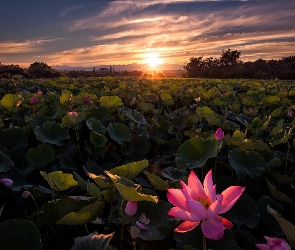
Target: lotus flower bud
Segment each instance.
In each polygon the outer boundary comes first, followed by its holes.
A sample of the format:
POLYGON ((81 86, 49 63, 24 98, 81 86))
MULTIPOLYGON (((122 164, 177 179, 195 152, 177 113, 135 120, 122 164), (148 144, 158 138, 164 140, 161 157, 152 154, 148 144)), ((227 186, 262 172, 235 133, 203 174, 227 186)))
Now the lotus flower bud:
POLYGON ((137 205, 138 207, 137 201, 128 201, 125 208, 125 211, 127 215, 131 216, 135 214, 137 210, 137 205))
POLYGON ((4 179, 0 179, 0 182, 9 187, 13 184, 13 181, 12 180, 7 178, 2 178, 4 179))

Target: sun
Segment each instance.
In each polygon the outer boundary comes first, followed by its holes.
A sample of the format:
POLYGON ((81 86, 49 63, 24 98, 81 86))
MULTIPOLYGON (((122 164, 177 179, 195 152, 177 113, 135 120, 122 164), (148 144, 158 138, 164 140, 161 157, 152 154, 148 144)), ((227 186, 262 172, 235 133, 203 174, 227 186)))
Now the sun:
POLYGON ((155 68, 160 64, 162 64, 162 59, 160 58, 159 57, 158 53, 150 53, 146 55, 145 63, 148 64, 150 68, 155 68))

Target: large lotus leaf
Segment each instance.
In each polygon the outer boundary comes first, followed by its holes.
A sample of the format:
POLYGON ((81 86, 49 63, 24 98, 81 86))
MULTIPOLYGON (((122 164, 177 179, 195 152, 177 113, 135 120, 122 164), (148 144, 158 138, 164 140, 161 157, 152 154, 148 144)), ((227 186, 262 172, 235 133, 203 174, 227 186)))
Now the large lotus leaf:
POLYGON ((90 137, 90 142, 96 146, 97 147, 102 147, 106 144, 108 140, 107 139, 104 135, 100 134, 97 134, 93 132, 91 132, 90 137))
POLYGON ((268 168, 267 173, 271 175, 279 185, 290 185, 294 183, 295 183, 295 178, 292 177, 287 175, 284 175, 280 173, 270 169, 269 170, 268 168))
POLYGON ((86 118, 86 116, 84 112, 77 112, 77 116, 74 116, 67 114, 62 118, 62 122, 61 127, 63 128, 77 125, 83 122, 86 118))
POLYGON ((84 225, 92 219, 102 208, 103 207, 103 203, 99 201, 96 201, 96 202, 90 205, 84 207, 80 210, 77 212, 71 212, 67 214, 59 220, 55 223, 57 224, 74 225, 84 225))
POLYGON ((224 217, 229 220, 236 223, 239 226, 245 224, 250 228, 254 228, 258 225, 260 218, 260 214, 258 206, 256 202, 248 195, 244 193, 238 200, 236 203, 228 212, 224 214, 224 217))
POLYGON ((6 250, 32 250, 43 249, 41 239, 41 234, 33 223, 22 219, 14 219, 10 220, 6 220, 0 224, 0 243, 1 249, 6 250))
POLYGON ((130 142, 132 139, 132 135, 130 130, 125 124, 121 123, 110 123, 107 128, 109 135, 111 138, 121 145, 125 143, 123 142, 130 142))
POLYGON ((280 116, 280 115, 282 111, 282 108, 284 107, 281 107, 277 108, 273 111, 272 112, 270 115, 270 116, 275 118, 280 116))
POLYGON ((71 92, 67 90, 63 90, 62 93, 62 95, 60 97, 60 103, 62 104, 66 104, 70 103, 72 95, 72 94, 71 92))
POLYGON ((102 123, 100 120, 94 118, 90 118, 90 119, 86 121, 86 124, 90 130, 97 134, 105 134, 107 130, 107 129, 102 123))
POLYGON ((208 138, 209 139, 204 140, 200 137, 194 137, 184 142, 179 148, 176 154, 175 162, 177 167, 183 169, 188 169, 199 168, 203 166, 209 158, 214 157, 218 154, 217 153, 218 144, 217 140, 208 138))
POLYGON ((76 95, 78 96, 73 96, 71 100, 71 103, 74 105, 79 105, 83 104, 83 96, 81 95, 76 95))
POLYGON ((28 161, 36 166, 38 166, 42 167, 53 161, 55 158, 55 152, 53 148, 50 145, 46 144, 41 144, 34 148, 30 148, 27 152, 27 157, 28 161))
POLYGON ((135 184, 131 181, 123 177, 122 178, 116 175, 112 175, 111 173, 106 171, 106 173, 112 180, 115 186, 120 194, 124 200, 131 201, 151 201, 157 203, 158 201, 158 197, 156 196, 139 193, 138 190, 140 186, 135 184))
POLYGON ((102 199, 101 192, 98 186, 88 180, 87 185, 87 191, 90 196, 93 197, 98 198, 96 199, 100 200, 102 199))
POLYGON ((277 145, 288 142, 289 139, 292 131, 292 129, 287 130, 289 131, 284 130, 286 131, 281 131, 280 133, 273 135, 273 142, 270 143, 270 144, 273 148, 276 144, 277 145))
POLYGON ((271 132, 271 135, 274 135, 279 133, 282 132, 282 131, 284 127, 284 119, 282 119, 278 121, 276 126, 274 126, 271 132))
POLYGON ((14 166, 14 162, 5 154, 0 151, 0 172, 5 172, 9 170, 10 168, 10 167, 14 166))
POLYGON ((109 108, 121 106, 123 105, 121 98, 117 96, 102 96, 100 99, 101 106, 104 107, 109 108))
POLYGON ((92 173, 87 173, 90 178, 92 178, 95 183, 101 188, 108 188, 113 187, 114 184, 113 183, 110 179, 105 177, 106 176, 101 175, 97 175, 92 173))
POLYGON ((67 130, 63 128, 59 127, 61 126, 55 122, 47 121, 45 122, 44 122, 42 126, 36 126, 34 130, 34 132, 36 136, 37 139, 44 143, 54 144, 60 146, 62 146, 64 144, 64 140, 70 138, 70 136, 67 130))
POLYGON ((135 122, 139 124, 142 124, 147 125, 147 122, 144 117, 141 113, 135 110, 132 110, 126 107, 122 107, 122 109, 121 109, 124 114, 130 119, 135 122))
POLYGON ((30 125, 32 128, 33 129, 37 126, 42 126, 44 122, 49 121, 54 122, 54 119, 51 117, 47 117, 39 115, 35 115, 31 117, 30 120, 30 125))
POLYGON ((148 173, 145 169, 143 172, 152 184, 155 189, 161 191, 165 191, 168 187, 169 189, 169 184, 161 178, 158 176, 152 173, 148 173))
POLYGON ((230 150, 228 154, 229 160, 231 165, 236 172, 238 178, 243 179, 248 175, 253 179, 261 175, 266 166, 266 162, 262 156, 258 153, 252 151, 250 152, 237 148, 234 149, 230 150))
POLYGON ((68 173, 64 173, 61 171, 57 171, 46 174, 45 172, 41 171, 40 170, 40 174, 46 179, 52 190, 57 191, 64 191, 74 186, 77 186, 78 184, 78 183, 75 179, 74 181, 73 175, 68 173))
POLYGON ((21 97, 20 99, 19 95, 15 94, 7 94, 1 99, 1 103, 3 107, 9 110, 11 110, 18 105, 21 104, 21 97))
POLYGON ((148 112, 154 110, 155 108, 154 104, 150 103, 143 102, 145 103, 140 103, 138 104, 140 108, 143 112, 148 112))
POLYGON ((98 234, 97 231, 86 236, 74 238, 75 244, 71 249, 74 250, 98 250, 111 250, 112 248, 109 244, 111 239, 114 235, 116 233, 106 234, 98 234))
POLYGON ((149 164, 147 160, 141 160, 143 161, 134 162, 124 165, 114 168, 112 168, 109 172, 114 175, 118 175, 118 176, 127 178, 128 179, 132 179, 136 177, 141 171, 148 167, 149 164))
MULTIPOLYGON (((176 241, 177 250, 178 249, 185 249, 186 246, 189 246, 194 247, 190 249, 198 250, 203 249, 203 244, 202 246, 203 238, 203 233, 202 233, 200 225, 198 227, 188 232, 184 233, 174 233, 173 237, 176 241)), ((235 239, 235 237, 233 233, 230 229, 228 229, 224 231, 224 235, 222 239, 218 240, 214 240, 206 239, 206 244, 207 248, 205 249, 224 250, 237 250, 237 243, 235 239)))
POLYGON ((172 167, 167 167, 163 170, 162 175, 162 176, 168 179, 173 181, 177 181, 183 177, 187 175, 186 171, 178 168, 172 167))
POLYGON ((289 197, 285 194, 277 189, 278 188, 274 185, 268 180, 266 180, 268 187, 272 196, 276 199, 283 202, 288 203, 294 206, 295 206, 295 205, 289 197))
POLYGON ((208 107, 206 106, 202 106, 204 107, 197 107, 196 110, 196 114, 202 117, 205 117, 205 115, 214 115, 212 110, 208 107))
POLYGON ((280 99, 278 96, 267 96, 263 98, 262 97, 262 102, 269 104, 272 104, 281 100, 280 99))
POLYGON ((104 107, 100 107, 98 108, 87 109, 85 112, 88 120, 90 117, 100 120, 103 125, 104 125, 109 121, 110 117, 110 111, 108 110, 104 107))
POLYGON ((160 96, 164 104, 164 105, 168 106, 173 104, 173 100, 170 94, 166 93, 162 93, 160 96))
POLYGON ((293 224, 289 221, 285 219, 273 209, 271 208, 268 209, 268 210, 271 215, 275 218, 281 227, 291 247, 294 248, 295 246, 295 225, 293 224))
POLYGON ((215 116, 217 115, 205 115, 205 117, 207 121, 210 125, 216 125, 216 126, 220 125, 221 122, 219 118, 217 117, 215 116))
MULTIPOLYGON (((144 225, 149 229, 145 231, 141 230, 137 236, 142 239, 147 241, 151 241, 162 240, 170 234, 173 224, 174 219, 168 215, 168 211, 170 210, 171 206, 169 203, 161 200, 159 202, 155 203, 144 201, 138 203, 138 208, 136 214, 130 218, 133 225, 134 225, 140 216, 146 216, 147 219, 150 220, 148 225, 144 225)), ((127 228, 130 232, 131 225, 127 228)))
POLYGON ((24 151, 27 147, 28 143, 28 139, 27 136, 23 130, 17 127, 12 127, 14 128, 9 128, 4 131, 0 131, 0 145, 2 145, 10 150, 10 152, 24 151))

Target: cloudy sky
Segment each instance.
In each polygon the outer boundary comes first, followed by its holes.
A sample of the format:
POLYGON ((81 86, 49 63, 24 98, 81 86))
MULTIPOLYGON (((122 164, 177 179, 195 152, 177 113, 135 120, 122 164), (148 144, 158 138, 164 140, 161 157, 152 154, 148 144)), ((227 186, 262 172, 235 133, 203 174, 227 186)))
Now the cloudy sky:
POLYGON ((158 53, 164 64, 178 64, 182 66, 189 62, 189 57, 220 57, 222 49, 240 50, 242 61, 253 61, 260 58, 265 59, 277 59, 295 54, 295 0, 238 0, 234 1, 222 0, 209 1, 191 0, 123 0, 119 1, 103 0, 0 0, 0 63, 5 64, 15 64, 25 67, 34 62, 44 62, 49 65, 90 66, 144 63, 149 53, 158 53))

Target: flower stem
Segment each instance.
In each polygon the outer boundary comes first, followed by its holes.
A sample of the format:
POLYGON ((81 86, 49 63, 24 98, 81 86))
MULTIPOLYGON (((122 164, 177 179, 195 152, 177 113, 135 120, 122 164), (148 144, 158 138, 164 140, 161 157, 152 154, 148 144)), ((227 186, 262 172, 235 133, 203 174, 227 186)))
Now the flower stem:
POLYGON ((122 198, 120 210, 122 223, 121 231, 120 244, 120 250, 122 250, 123 235, 124 227, 124 221, 123 206, 124 201, 122 198))
POLYGON ((203 250, 206 250, 206 237, 207 236, 203 235, 203 250))

